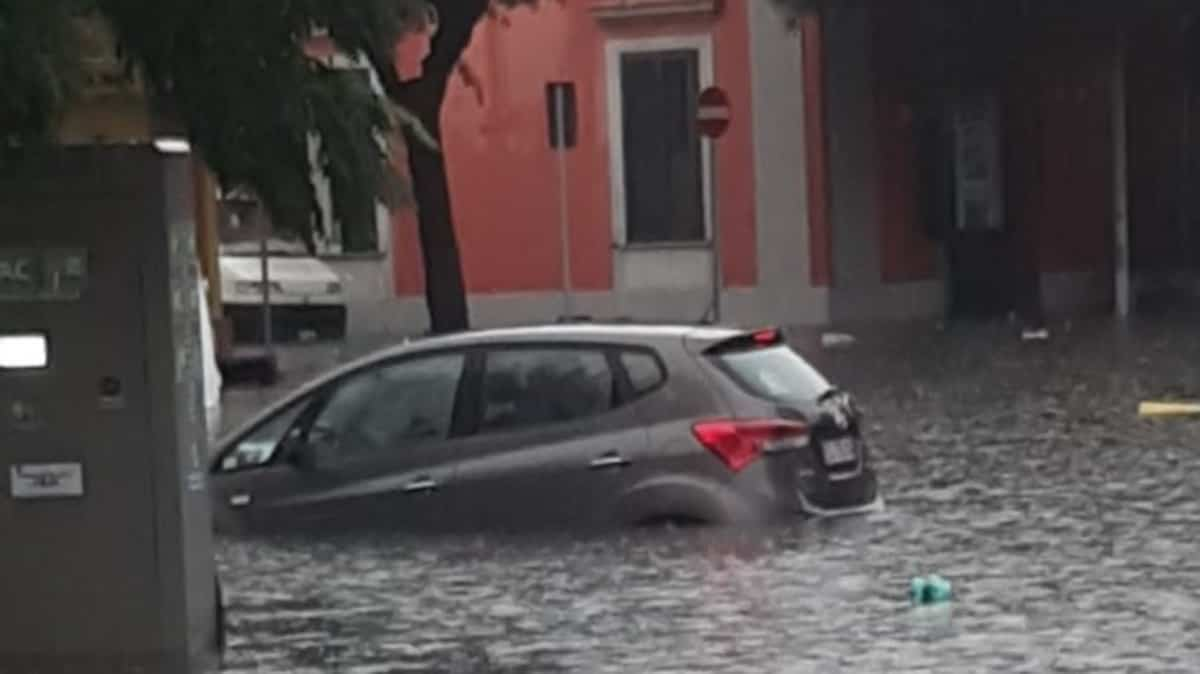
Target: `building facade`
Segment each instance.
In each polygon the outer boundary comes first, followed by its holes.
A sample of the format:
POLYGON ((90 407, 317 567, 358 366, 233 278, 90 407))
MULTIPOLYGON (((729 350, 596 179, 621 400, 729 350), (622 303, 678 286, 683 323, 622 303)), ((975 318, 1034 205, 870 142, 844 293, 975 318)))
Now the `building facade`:
MULTIPOLYGON (((1195 113, 1190 24, 1168 8, 1119 13, 1066 8, 1032 15, 988 4, 907 0, 826 4, 797 20, 766 0, 587 0, 508 10, 482 21, 452 83, 442 120, 455 217, 474 323, 483 326, 552 320, 566 313, 660 321, 698 321, 710 311, 714 279, 719 280, 723 319, 734 322, 812 325, 892 320, 1111 310, 1162 279, 1192 288, 1197 256, 1188 252, 1197 211, 1190 200, 1195 113), (697 93, 710 84, 724 88, 732 101, 732 126, 717 142, 700 138, 694 127, 697 93), (557 90, 572 121, 570 148, 558 153, 551 139, 557 90), (720 273, 714 273, 714 237, 720 273)), ((394 212, 388 239, 393 293, 373 314, 391 332, 421 332, 426 324, 415 213, 394 212)), ((397 52, 400 71, 419 74, 421 46, 406 42, 397 52)))
POLYGON ((1034 322, 1047 315, 1085 311, 1127 313, 1167 295, 1186 302, 1196 293, 1195 227, 1200 213, 1190 196, 1196 176, 1196 30, 1181 5, 1132 3, 1045 3, 1037 7, 1008 3, 903 0, 826 4, 820 15, 830 204, 834 247, 831 318, 846 321, 940 314, 953 318, 983 318, 1015 312, 1034 322))
MULTIPOLYGON (((805 122, 815 101, 807 96, 804 41, 773 3, 705 0, 655 0, 640 2, 598 0, 586 2, 542 3, 537 9, 517 8, 481 23, 453 81, 444 110, 443 144, 448 163, 454 210, 475 325, 490 325, 552 320, 566 313, 660 321, 699 321, 710 311, 714 278, 720 278, 722 319, 740 322, 824 323, 828 318, 828 232, 810 224, 809 136, 820 128, 805 122), (731 100, 733 121, 726 135, 716 142, 700 138, 695 125, 697 95, 709 84, 723 87, 731 100), (566 90, 574 123, 574 145, 559 154, 550 140, 554 90, 566 90), (713 233, 719 242, 720 275, 714 273, 713 233)), ((392 239, 398 329, 426 324, 414 212, 397 212, 392 239)), ((401 65, 402 71, 419 72, 419 47, 401 65)))

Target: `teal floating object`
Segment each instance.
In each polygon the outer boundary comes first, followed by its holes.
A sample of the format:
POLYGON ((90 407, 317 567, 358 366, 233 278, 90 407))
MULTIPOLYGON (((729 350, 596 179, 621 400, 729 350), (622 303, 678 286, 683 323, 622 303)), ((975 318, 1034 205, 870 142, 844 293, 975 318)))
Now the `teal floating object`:
POLYGON ((953 588, 951 582, 935 574, 933 575, 913 578, 910 582, 909 596, 914 605, 930 605, 944 603, 950 601, 953 596, 953 588))

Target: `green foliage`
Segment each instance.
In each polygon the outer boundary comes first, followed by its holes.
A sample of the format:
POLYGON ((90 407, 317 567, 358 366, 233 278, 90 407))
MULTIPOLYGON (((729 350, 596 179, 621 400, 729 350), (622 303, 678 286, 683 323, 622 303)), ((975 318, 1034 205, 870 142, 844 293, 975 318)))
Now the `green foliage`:
POLYGON ((302 48, 317 27, 324 27, 343 52, 356 55, 360 50, 381 51, 387 39, 394 41, 422 8, 419 0, 306 0, 207 0, 97 0, 103 14, 114 25, 121 49, 146 77, 155 96, 166 100, 185 124, 196 147, 224 185, 249 187, 261 198, 276 226, 307 235, 321 224, 310 172, 310 139, 317 140, 317 163, 330 178, 334 216, 351 230, 373 229, 375 203, 384 190, 388 164, 381 138, 390 130, 390 115, 364 79, 307 58, 302 48))
POLYGON ((324 28, 344 54, 367 53, 373 63, 389 63, 396 40, 426 14, 425 0, 154 0, 0 0, 0 74, 5 84, 0 100, 0 135, 11 144, 27 145, 47 138, 75 91, 82 68, 74 18, 95 10, 115 31, 121 55, 144 76, 157 110, 171 112, 185 126, 194 147, 228 188, 249 188, 261 198, 276 226, 309 235, 321 224, 310 169, 310 141, 316 141, 316 163, 330 179, 334 214, 348 231, 374 232, 374 206, 391 185, 384 139, 397 116, 393 106, 372 91, 367 81, 355 73, 332 69, 305 56, 304 46, 317 28, 324 28))
MULTIPOLYGON (((308 235, 321 226, 310 169, 312 160, 330 179, 334 215, 345 230, 373 234, 375 202, 395 191, 384 139, 398 125, 414 129, 414 137, 436 147, 434 137, 403 106, 393 68, 395 44, 405 31, 423 24, 432 5, 447 22, 459 21, 468 6, 472 26, 489 0, 154 0, 0 0, 0 143, 26 146, 48 138, 81 82, 80 46, 74 18, 99 15, 115 31, 121 56, 144 77, 157 110, 168 111, 184 125, 195 148, 227 188, 247 188, 260 197, 276 226, 308 235), (315 62, 304 54, 303 46, 320 27, 344 54, 363 55, 383 79, 391 98, 376 96, 362 77, 315 62)), ((448 75, 461 53, 439 54, 448 75)), ((497 5, 528 3, 535 0, 498 0, 497 5)))
POLYGON ((80 11, 81 3, 74 0, 0 0, 0 83, 0 137, 9 145, 26 144, 44 139, 54 124, 75 87, 78 79, 78 46, 70 19, 80 11))

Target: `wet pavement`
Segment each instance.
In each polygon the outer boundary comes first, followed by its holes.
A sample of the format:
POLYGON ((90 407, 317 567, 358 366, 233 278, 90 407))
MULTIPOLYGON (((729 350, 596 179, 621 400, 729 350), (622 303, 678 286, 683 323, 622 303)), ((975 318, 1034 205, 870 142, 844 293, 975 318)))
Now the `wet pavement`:
POLYGON ((1200 650, 1200 421, 1138 421, 1135 407, 1144 397, 1200 397, 1200 323, 1160 321, 1123 331, 1101 322, 1056 327, 1051 344, 1021 344, 1004 325, 900 332, 873 331, 852 349, 812 353, 831 379, 855 392, 866 409, 888 509, 880 515, 836 522, 803 522, 769 531, 644 532, 603 539, 371 538, 221 541, 219 556, 230 604, 228 672, 1194 672, 1200 650), (911 575, 938 573, 954 581, 957 598, 948 606, 913 609, 904 596, 911 575))

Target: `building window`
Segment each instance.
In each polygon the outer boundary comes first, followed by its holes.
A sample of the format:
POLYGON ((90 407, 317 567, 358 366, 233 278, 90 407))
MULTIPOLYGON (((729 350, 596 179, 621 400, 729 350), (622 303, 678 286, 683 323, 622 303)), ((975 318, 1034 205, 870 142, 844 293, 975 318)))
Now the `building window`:
POLYGON ((614 141, 612 163, 614 234, 617 244, 640 245, 705 243, 709 238, 709 164, 706 144, 695 127, 698 93, 713 80, 710 39, 705 36, 611 42, 608 49, 610 136, 614 141))
MULTIPOLYGON (((312 178, 316 191, 317 205, 321 212, 323 227, 317 232, 316 243, 318 255, 346 255, 375 254, 383 251, 383 235, 390 223, 386 210, 379 203, 364 204, 362 209, 354 209, 353 216, 347 222, 334 217, 331 179, 319 167, 319 139, 314 136, 310 141, 309 154, 314 168, 312 178)), ((382 89, 373 71, 363 65, 360 59, 356 61, 339 54, 329 57, 327 65, 339 75, 348 79, 347 85, 367 88, 381 95, 382 89)), ((380 152, 385 152, 386 140, 379 138, 380 152)))
POLYGON ((695 124, 699 86, 698 69, 699 55, 694 49, 657 52, 629 53, 622 55, 621 72, 627 235, 630 243, 694 242, 705 240, 702 187, 701 143, 695 124))
POLYGON ((719 7, 717 0, 591 0, 590 5, 591 12, 598 20, 620 22, 648 18, 711 16, 717 14, 719 7))

